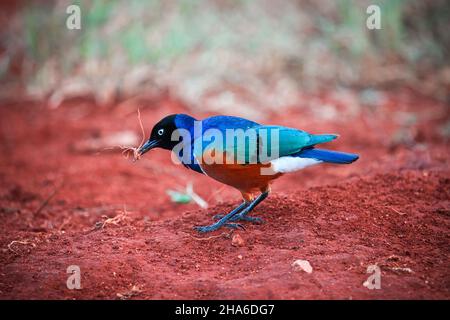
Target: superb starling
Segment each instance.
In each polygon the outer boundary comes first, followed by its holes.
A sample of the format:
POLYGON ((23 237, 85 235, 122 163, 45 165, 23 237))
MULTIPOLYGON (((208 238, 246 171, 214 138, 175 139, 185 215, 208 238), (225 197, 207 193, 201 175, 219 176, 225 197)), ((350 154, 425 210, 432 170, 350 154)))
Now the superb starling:
POLYGON ((262 222, 260 218, 247 215, 251 211, 269 195, 271 182, 285 173, 293 172, 320 163, 348 164, 357 160, 359 155, 328 150, 316 149, 316 145, 328 142, 337 138, 336 134, 324 134, 316 135, 300 130, 281 126, 263 125, 243 118, 231 116, 214 116, 202 120, 198 120, 186 114, 174 114, 164 118, 153 127, 149 140, 138 149, 137 154, 140 156, 154 148, 161 148, 173 151, 179 161, 186 167, 237 189, 241 192, 244 202, 227 214, 214 216, 219 220, 208 226, 199 226, 194 228, 201 232, 209 232, 224 226, 233 228, 242 227, 237 221, 262 222))

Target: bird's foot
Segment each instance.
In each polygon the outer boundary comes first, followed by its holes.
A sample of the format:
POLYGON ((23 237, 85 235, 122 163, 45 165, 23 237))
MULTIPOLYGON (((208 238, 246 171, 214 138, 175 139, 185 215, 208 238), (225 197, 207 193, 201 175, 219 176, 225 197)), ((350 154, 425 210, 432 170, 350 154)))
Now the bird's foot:
POLYGON ((229 228, 236 229, 240 228, 243 230, 245 230, 244 226, 240 225, 242 224, 234 223, 226 223, 222 224, 218 223, 214 223, 214 224, 207 226, 198 226, 194 227, 194 229, 202 233, 204 233, 214 231, 218 229, 222 226, 228 227, 229 228))
POLYGON ((230 228, 235 229, 241 228, 239 229, 245 230, 245 227, 242 225, 238 223, 228 223, 223 226, 230 228))
MULTIPOLYGON (((262 219, 258 217, 254 217, 245 215, 238 215, 237 217, 236 215, 236 220, 249 221, 249 222, 258 223, 263 223, 263 219, 262 219)), ((236 221, 232 219, 231 219, 231 221, 236 221)))
MULTIPOLYGON (((229 221, 236 221, 240 220, 243 221, 247 221, 255 223, 263 223, 263 219, 259 218, 260 217, 255 217, 244 215, 239 214, 229 219, 229 221)), ((213 215, 213 219, 218 220, 222 218, 223 218, 224 215, 219 214, 214 216, 213 215)))

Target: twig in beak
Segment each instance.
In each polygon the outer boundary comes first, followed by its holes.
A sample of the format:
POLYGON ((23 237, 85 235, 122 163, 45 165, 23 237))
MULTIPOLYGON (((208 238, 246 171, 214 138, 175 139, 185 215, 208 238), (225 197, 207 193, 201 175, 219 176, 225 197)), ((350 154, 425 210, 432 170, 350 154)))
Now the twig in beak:
POLYGON ((144 145, 145 139, 145 132, 141 118, 139 107, 137 110, 139 124, 141 129, 142 137, 141 143, 140 143, 138 147, 132 147, 118 146, 123 150, 122 154, 128 159, 130 155, 131 153, 133 157, 133 161, 136 161, 140 159, 140 155, 138 152, 140 148, 144 145))

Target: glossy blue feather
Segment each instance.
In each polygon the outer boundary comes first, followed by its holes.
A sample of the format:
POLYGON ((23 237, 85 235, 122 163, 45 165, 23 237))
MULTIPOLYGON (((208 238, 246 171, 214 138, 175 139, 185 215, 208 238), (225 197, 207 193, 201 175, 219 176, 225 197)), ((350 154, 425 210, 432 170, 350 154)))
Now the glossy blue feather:
POLYGON ((354 154, 347 153, 329 150, 311 148, 303 150, 302 151, 292 155, 294 157, 309 158, 319 160, 330 163, 341 164, 348 164, 356 161, 359 157, 358 155, 354 154))
MULTIPOLYGON (((304 131, 278 126, 263 126, 253 121, 238 117, 232 116, 224 116, 220 115, 207 118, 201 121, 202 130, 201 134, 210 129, 218 129, 225 135, 226 129, 241 129, 245 130, 251 128, 278 128, 286 130, 293 130, 297 132, 307 134, 312 140, 313 144, 327 142, 337 137, 334 135, 310 135, 304 131)), ((307 148, 303 150, 290 155, 294 157, 309 158, 320 160, 326 162, 340 164, 347 164, 353 162, 358 159, 358 155, 335 151, 311 148, 307 148)), ((199 137, 199 132, 195 137, 194 128, 194 123, 197 119, 185 114, 178 114, 175 119, 175 126, 180 129, 185 129, 189 131, 191 135, 191 156, 190 163, 182 163, 187 167, 200 173, 203 173, 194 156, 194 140, 199 137)), ((286 143, 289 141, 284 141, 282 142, 286 143)))

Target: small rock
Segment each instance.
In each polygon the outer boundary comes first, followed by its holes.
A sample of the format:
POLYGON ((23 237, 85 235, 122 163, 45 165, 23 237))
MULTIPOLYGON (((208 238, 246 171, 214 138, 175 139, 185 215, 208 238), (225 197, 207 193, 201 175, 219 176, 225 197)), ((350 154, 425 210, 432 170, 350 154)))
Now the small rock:
POLYGON ((232 237, 232 245, 235 246, 242 246, 246 243, 245 242, 242 237, 238 234, 234 234, 232 237))
POLYGON ((312 274, 313 269, 309 262, 310 261, 298 259, 300 260, 297 260, 292 263, 292 267, 297 271, 302 270, 310 274, 311 272, 312 274))
POLYGON ((242 260, 241 259, 243 258, 242 255, 238 255, 238 259, 242 260))
POLYGON ((133 284, 132 289, 124 293, 117 293, 116 295, 119 299, 124 300, 128 299, 141 293, 141 291, 138 286, 134 285, 133 284))
POLYGON ((245 242, 244 241, 240 235, 238 234, 233 234, 232 238, 232 242, 231 242, 233 246, 237 247, 239 246, 243 246, 245 242))

